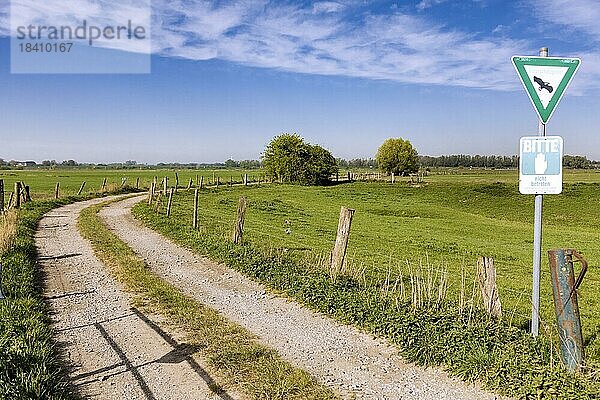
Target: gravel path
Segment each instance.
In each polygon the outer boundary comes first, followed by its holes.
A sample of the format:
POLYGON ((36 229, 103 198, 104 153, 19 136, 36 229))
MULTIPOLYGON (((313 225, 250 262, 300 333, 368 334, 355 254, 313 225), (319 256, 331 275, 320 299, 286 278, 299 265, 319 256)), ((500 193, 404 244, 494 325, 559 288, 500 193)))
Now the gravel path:
POLYGON ((263 286, 228 268, 210 261, 174 244, 157 233, 145 227, 131 215, 131 207, 144 198, 137 197, 115 203, 101 211, 101 216, 110 228, 145 260, 153 271, 199 301, 215 309, 231 320, 257 335, 263 344, 278 351, 283 358, 310 373, 320 381, 336 389, 347 397, 355 396, 360 399, 414 399, 424 400, 493 399, 498 398, 478 388, 449 377, 441 370, 419 368, 404 361, 398 354, 397 350, 385 342, 309 310, 288 299, 277 297, 266 291, 263 286))
POLYGON ((84 397, 114 400, 132 399, 232 399, 227 393, 215 394, 209 389, 212 379, 198 360, 193 354, 195 350, 181 342, 181 334, 168 331, 157 317, 144 315, 130 305, 128 297, 111 277, 104 266, 96 259, 89 243, 81 237, 76 227, 77 216, 82 209, 106 199, 97 199, 65 206, 54 210, 42 217, 36 236, 36 244, 39 256, 39 266, 43 272, 45 280, 45 296, 51 308, 54 329, 66 361, 70 368, 70 378, 84 397))

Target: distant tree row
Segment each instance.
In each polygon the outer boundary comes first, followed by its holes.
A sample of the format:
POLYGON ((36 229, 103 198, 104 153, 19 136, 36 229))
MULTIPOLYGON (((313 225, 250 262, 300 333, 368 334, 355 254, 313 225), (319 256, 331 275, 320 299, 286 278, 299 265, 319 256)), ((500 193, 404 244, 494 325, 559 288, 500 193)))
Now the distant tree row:
POLYGON ((229 159, 225 161, 224 166, 227 168, 233 168, 252 169, 256 169, 261 167, 261 162, 258 160, 246 160, 238 161, 231 159, 229 159))
POLYGON ((341 159, 343 158, 338 158, 337 161, 339 167, 344 168, 369 168, 376 169, 378 165, 376 160, 372 158, 357 158, 349 160, 341 159))
POLYGON ((500 168, 518 168, 518 159, 517 155, 511 156, 483 155, 467 155, 461 154, 459 155, 446 155, 434 157, 435 156, 419 156, 419 160, 422 167, 457 167, 500 168))
POLYGON ((565 168, 582 169, 589 169, 600 168, 600 162, 596 161, 589 161, 586 157, 582 156, 577 156, 565 155, 563 158, 563 165, 565 168))
MULTIPOLYGON (((400 138, 386 140, 379 150, 376 158, 334 159, 330 152, 322 147, 308 144, 298 135, 283 134, 275 138, 267 147, 264 160, 244 160, 238 161, 230 159, 220 163, 159 163, 155 165, 141 164, 133 160, 117 163, 104 164, 80 163, 74 160, 65 160, 61 162, 54 160, 45 160, 38 164, 33 161, 0 160, 0 168, 8 168, 65 167, 130 169, 161 168, 199 169, 240 168, 245 170, 265 167, 272 176, 288 181, 317 182, 325 183, 328 171, 334 174, 337 167, 344 168, 360 168, 379 169, 387 173, 404 174, 414 172, 419 168, 447 167, 504 168, 518 168, 518 156, 482 155, 451 155, 433 156, 419 155, 409 142, 400 138), (297 159, 302 159, 312 165, 297 169, 297 159), (275 162, 273 157, 282 156, 285 161, 275 162), (288 171, 284 171, 286 162, 288 171)), ((593 161, 584 156, 565 155, 563 159, 564 168, 583 169, 600 169, 600 161, 593 161)))
MULTIPOLYGON (((484 155, 464 155, 460 155, 426 156, 419 156, 419 160, 422 167, 465 167, 488 168, 518 168, 519 164, 519 160, 517 155, 510 156, 484 155)), ((584 156, 577 156, 565 155, 563 158, 563 165, 565 168, 584 169, 595 169, 600 168, 600 161, 591 161, 584 156)))

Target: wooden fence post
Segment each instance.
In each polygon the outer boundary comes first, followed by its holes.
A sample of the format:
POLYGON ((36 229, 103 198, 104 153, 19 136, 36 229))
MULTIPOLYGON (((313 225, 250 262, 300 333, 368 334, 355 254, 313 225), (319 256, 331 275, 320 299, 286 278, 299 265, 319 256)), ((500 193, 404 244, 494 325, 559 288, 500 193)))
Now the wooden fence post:
POLYGON ((167 217, 170 217, 171 212, 172 202, 174 192, 174 188, 171 188, 169 192, 169 195, 167 207, 167 217))
POLYGON ((163 192, 165 195, 166 196, 168 188, 168 177, 164 177, 162 184, 163 182, 163 192))
POLYGON ((246 173, 245 172, 243 180, 244 186, 247 186, 248 184, 248 174, 246 173))
POLYGON ((155 185, 156 184, 154 180, 153 180, 150 185, 149 191, 148 194, 148 204, 149 206, 152 205, 154 195, 155 185))
POLYGON ((213 170, 212 184, 215 185, 216 183, 216 178, 215 173, 213 170))
POLYGON ((103 180, 103 182, 101 187, 101 191, 104 191, 106 187, 107 180, 106 176, 103 180))
MULTIPOLYGON (((25 186, 25 192, 24 190, 25 196, 25 202, 29 202, 33 201, 31 199, 30 190, 30 186, 26 185, 28 186, 25 186)), ((1 210, 0 212, 1 214, 1 210)))
POLYGON ((216 187, 218 188, 220 184, 220 177, 217 177, 216 183, 216 187))
POLYGON ((21 185, 20 196, 21 194, 21 204, 27 202, 27 199, 25 191, 25 186, 26 186, 24 182, 22 181, 20 181, 21 185))
POLYGON ((163 193, 162 191, 158 191, 158 193, 155 206, 155 211, 157 214, 161 212, 160 211, 162 206, 163 193))
POLYGON ((82 192, 83 191, 86 184, 86 183, 87 182, 83 181, 79 190, 77 194, 77 196, 80 196, 82 192))
POLYGON ((9 201, 8 201, 6 209, 8 210, 11 209, 13 203, 14 193, 15 192, 10 192, 9 201))
POLYGON ((199 190, 200 189, 196 188, 194 194, 194 200, 193 219, 193 228, 197 230, 198 224, 198 206, 199 194, 199 190))
POLYGON ((0 213, 1 215, 4 211, 4 180, 2 179, 0 179, 0 213))
POLYGON ((175 174, 176 183, 175 181, 175 192, 177 192, 179 184, 179 177, 177 171, 175 174))
POLYGON ((355 210, 342 206, 340 212, 339 220, 336 239, 333 251, 332 250, 331 258, 330 271, 334 279, 343 269, 345 258, 349 237, 353 215, 355 210))
POLYGON ((233 244, 241 244, 243 239, 243 231, 245 214, 247 203, 245 197, 241 197, 238 204, 236 221, 232 237, 233 244))
POLYGON ((477 263, 478 278, 484 304, 486 310, 491 316, 500 317, 502 313, 502 308, 496 284, 496 272, 493 258, 487 257, 479 257, 477 263))
POLYGON ((190 178, 187 188, 187 190, 190 190, 193 184, 193 180, 194 179, 190 178))
POLYGON ((14 190, 15 196, 14 195, 15 201, 14 208, 18 209, 19 207, 20 209, 21 201, 21 183, 19 182, 15 182, 14 186, 14 190))
POLYGON ((61 183, 57 182, 55 188, 55 199, 59 199, 59 196, 60 184, 61 183))
POLYGON ((395 175, 393 171, 391 174, 391 183, 394 184, 395 182, 395 175))
POLYGON ((136 177, 136 183, 135 188, 138 189, 139 189, 140 178, 138 177, 136 177))
POLYGON ((124 187, 127 180, 127 179, 126 177, 122 177, 122 179, 121 188, 122 188, 124 187))
POLYGON ((200 177, 200 182, 198 187, 201 189, 203 188, 203 176, 200 177))

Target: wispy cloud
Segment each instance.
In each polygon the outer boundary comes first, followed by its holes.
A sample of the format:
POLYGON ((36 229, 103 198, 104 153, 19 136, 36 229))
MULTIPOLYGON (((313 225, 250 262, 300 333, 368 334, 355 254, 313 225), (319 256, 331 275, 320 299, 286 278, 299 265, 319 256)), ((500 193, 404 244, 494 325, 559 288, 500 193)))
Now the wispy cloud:
POLYGON ((372 13, 355 3, 321 2, 306 7, 290 4, 259 1, 238 2, 217 6, 212 2, 183 3, 165 2, 155 4, 155 15, 159 16, 159 26, 154 25, 156 53, 195 59, 216 58, 251 66, 311 74, 337 75, 375 79, 386 79, 399 82, 465 86, 504 90, 517 87, 514 74, 508 62, 510 56, 526 46, 523 41, 497 38, 479 38, 471 34, 427 21, 424 17, 401 13, 396 10, 386 15, 372 13), (172 16, 179 16, 175 23, 172 16))
POLYGON ((552 29, 561 32, 571 32, 583 43, 587 43, 588 50, 578 50, 576 55, 582 59, 579 75, 574 81, 574 90, 578 93, 585 91, 600 89, 600 3, 596 0, 531 0, 532 5, 536 12, 537 17, 541 19, 548 29, 552 29))
MULTIPOLYGON (((42 2, 35 0, 13 0, 4 4, 2 8, 6 13, 10 13, 10 20, 1 18, 4 11, 0 14, 0 20, 5 34, 10 34, 11 24, 13 30, 18 26, 26 27, 32 24, 43 27, 52 26, 56 27, 67 26, 74 28, 80 26, 85 19, 87 26, 94 25, 98 27, 115 26, 125 26, 130 20, 134 26, 151 27, 150 21, 151 13, 150 0, 126 0, 117 2, 108 0, 72 0, 68 1, 58 0, 46 0, 42 2)), ((107 40, 103 38, 98 38, 95 43, 100 46, 126 51, 145 53, 150 53, 149 41, 117 40, 107 40)))
POLYGON ((560 25, 566 28, 578 30, 587 34, 594 38, 595 40, 600 41, 600 3, 596 0, 532 0, 537 15, 546 22, 553 25, 560 25))
MULTIPOLYGON (((487 34, 475 33, 428 20, 425 13, 411 13, 405 8, 374 12, 365 2, 354 0, 324 1, 302 6, 295 2, 276 2, 267 0, 215 1, 193 0, 153 0, 152 51, 158 55, 198 60, 219 59, 250 66, 302 73, 381 79, 405 83, 446 85, 503 90, 515 89, 519 86, 509 60, 511 55, 525 52, 532 47, 527 41, 502 37, 491 32, 487 34)), ((50 0, 41 3, 36 0, 14 0, 22 5, 23 17, 29 17, 34 10, 42 15, 62 13, 66 22, 93 17, 104 21, 119 20, 136 12, 133 8, 125 9, 123 4, 138 1, 76 0, 69 2, 50 0)), ((578 26, 591 32, 599 29, 582 11, 578 26)), ((424 0, 418 7, 423 8, 443 0, 424 0)), ((0 13, 0 21, 6 32, 7 22, 5 13, 0 13)), ((543 18, 555 19, 551 9, 543 18)), ((551 0, 558 8, 563 0, 551 0)))
POLYGON ((324 2, 318 2, 314 4, 313 5, 313 13, 317 14, 320 13, 324 13, 337 12, 341 11, 344 7, 344 5, 340 4, 341 3, 326 1, 322 1, 324 2))
POLYGON ((440 4, 448 0, 421 0, 416 6, 416 10, 422 11, 432 7, 435 5, 440 4))

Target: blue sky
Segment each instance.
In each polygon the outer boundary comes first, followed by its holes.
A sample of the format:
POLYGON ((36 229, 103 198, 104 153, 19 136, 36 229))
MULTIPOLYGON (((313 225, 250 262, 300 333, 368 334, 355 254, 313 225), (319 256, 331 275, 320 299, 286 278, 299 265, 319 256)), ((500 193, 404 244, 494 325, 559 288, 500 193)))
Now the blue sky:
MULTIPOLYGON (((537 118, 511 64, 511 55, 536 55, 541 46, 549 46, 551 56, 580 57, 583 64, 549 124, 547 133, 563 135, 566 153, 600 159, 600 141, 594 118, 600 109, 600 3, 596 0, 502 0, 345 1, 297 2, 249 0, 245 1, 178 1, 156 0, 152 2, 152 73, 146 74, 10 74, 9 2, 0 0, 0 159, 73 159, 91 162, 111 162, 132 159, 142 162, 209 162, 233 159, 257 159, 270 138, 282 132, 297 132, 311 142, 322 144, 340 158, 372 157, 383 140, 391 136, 409 139, 421 154, 516 154, 520 136, 537 133, 537 118)), ((118 14, 115 1, 71 0, 72 13, 81 19, 95 12, 108 19, 118 14)), ((33 0, 14 0, 34 4, 33 0)))

